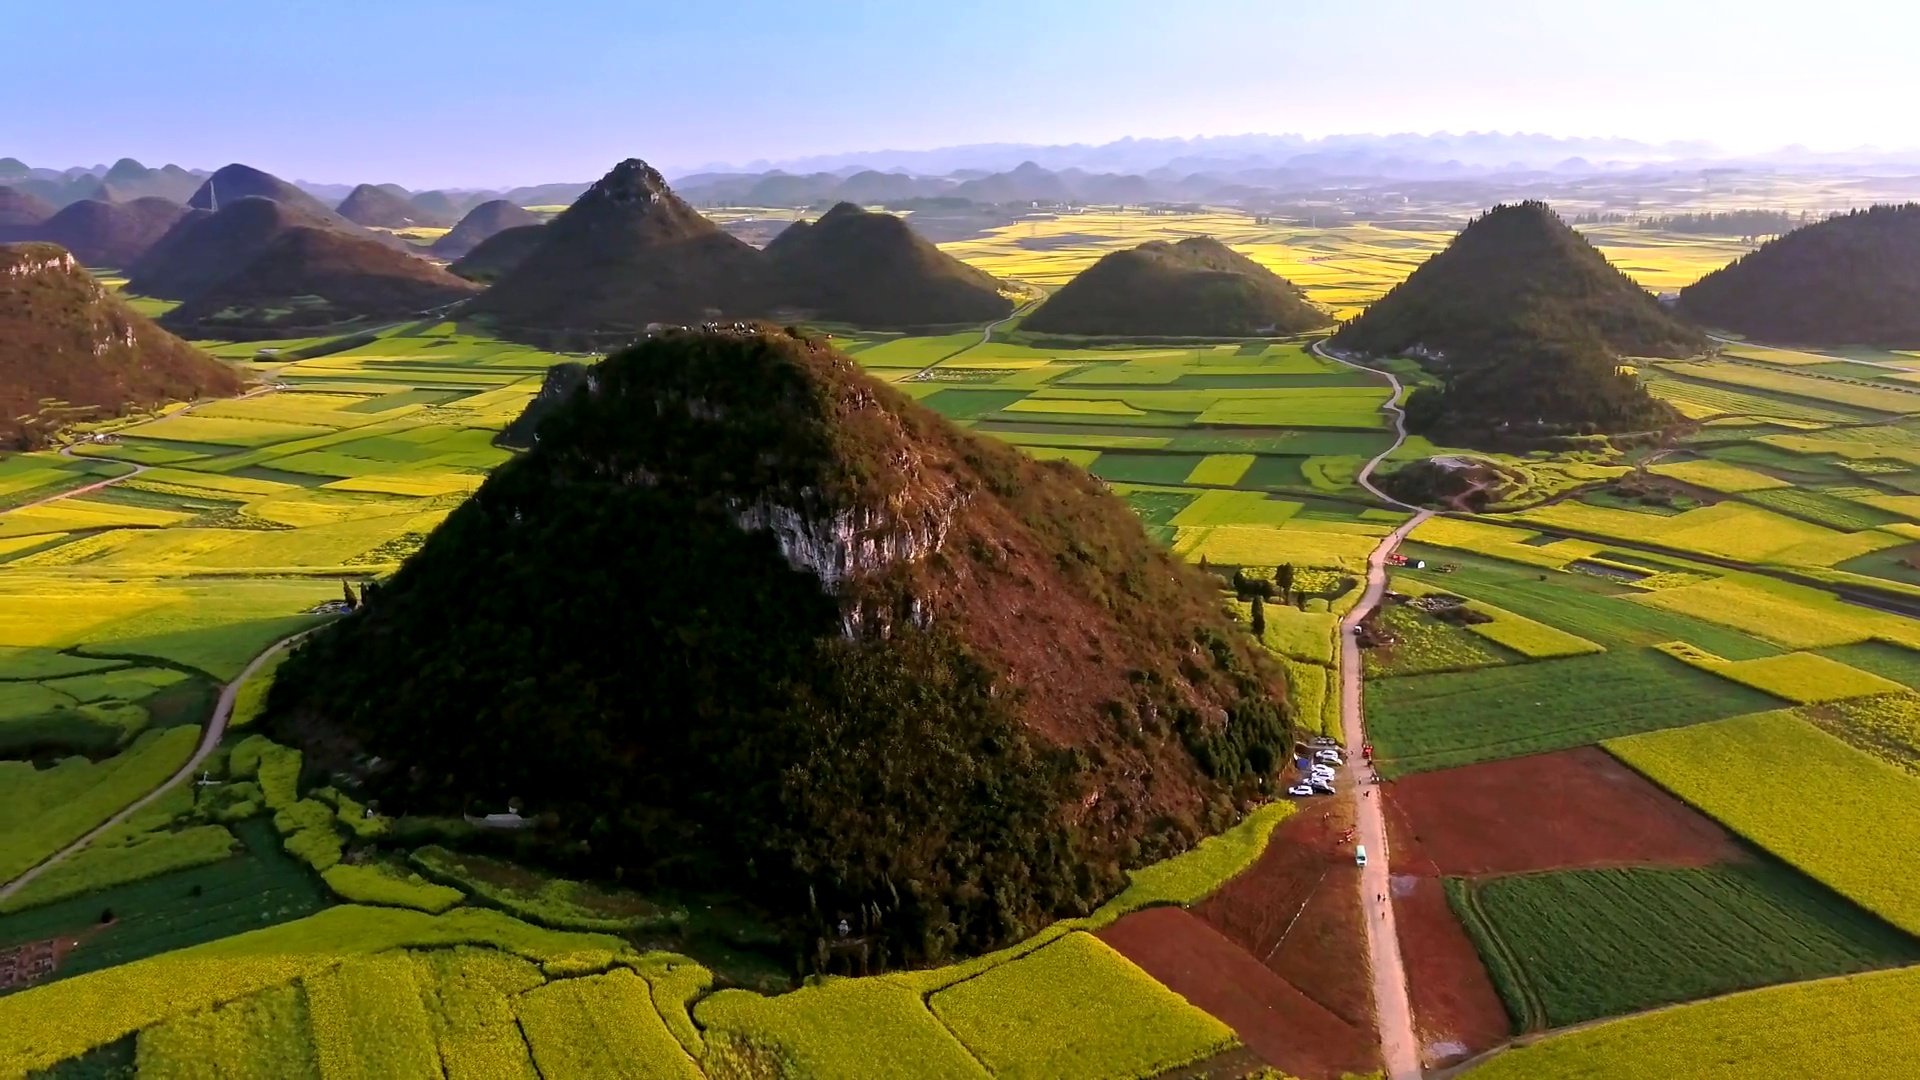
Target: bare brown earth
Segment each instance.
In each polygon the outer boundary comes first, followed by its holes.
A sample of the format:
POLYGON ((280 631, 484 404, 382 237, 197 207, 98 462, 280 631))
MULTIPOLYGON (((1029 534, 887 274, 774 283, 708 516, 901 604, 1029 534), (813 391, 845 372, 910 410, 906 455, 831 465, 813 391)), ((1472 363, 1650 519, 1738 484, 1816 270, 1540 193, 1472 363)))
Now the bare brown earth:
POLYGON ((1260 1058, 1290 1075, 1314 1080, 1372 1068, 1376 1064, 1351 1025, 1334 1015, 1191 912, 1175 907, 1158 907, 1128 915, 1097 935, 1163 984, 1232 1027, 1244 1044, 1260 1058))
POLYGON ((1735 838, 1596 746, 1407 776, 1382 787, 1394 860, 1393 900, 1423 1067, 1444 1067, 1499 1044, 1511 1035, 1510 1020, 1474 947, 1446 899, 1442 878, 1619 866, 1705 866, 1745 858, 1735 838))
MULTIPOLYGON (((1340 838, 1353 823, 1352 795, 1310 800, 1277 830, 1260 860, 1193 909, 1196 916, 1280 978, 1295 987, 1341 1025, 1337 1033, 1325 1028, 1310 1039, 1311 1047, 1296 1047, 1294 1054, 1312 1054, 1315 1061, 1340 1064, 1327 1076, 1346 1071, 1367 1072, 1380 1068, 1358 872, 1352 861, 1351 845, 1340 838)), ((1274 1064, 1304 1078, 1323 1075, 1286 1061, 1274 1064)))
POLYGON ((1729 833, 1594 746, 1480 764, 1404 777, 1384 787, 1395 871, 1402 874, 1472 876, 1578 868, 1648 865, 1698 867, 1744 858, 1741 848, 1729 833))
POLYGON ((1510 1019, 1473 946, 1447 901, 1440 877, 1396 875, 1391 880, 1396 919, 1423 1068, 1446 1066, 1499 1044, 1510 1035, 1510 1019))

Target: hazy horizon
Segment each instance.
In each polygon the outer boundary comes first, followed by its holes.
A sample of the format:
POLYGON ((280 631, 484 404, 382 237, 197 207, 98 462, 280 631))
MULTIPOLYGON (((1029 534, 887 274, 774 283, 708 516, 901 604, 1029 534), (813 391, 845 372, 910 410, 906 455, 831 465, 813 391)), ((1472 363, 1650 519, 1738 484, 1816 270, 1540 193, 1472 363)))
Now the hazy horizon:
POLYGON ((262 10, 221 0, 186 0, 160 13, 126 7, 122 33, 100 34, 100 7, 20 11, 14 86, 105 81, 123 86, 110 113, 89 93, 45 93, 14 113, 1 153, 47 168, 111 162, 120 157, 210 169, 234 160, 314 182, 396 182, 411 187, 495 187, 596 177, 617 159, 641 155, 666 171, 995 144, 1064 145, 1249 133, 1529 132, 1564 137, 1707 143, 1730 155, 1801 146, 1817 151, 1913 148, 1920 136, 1888 127, 1894 104, 1906 99, 1904 43, 1920 35, 1920 11, 1842 0, 1814 24, 1783 3, 1669 5, 1623 0, 1601 20, 1581 11, 1472 0, 1442 6, 1390 0, 1359 10, 1290 10, 1245 0, 1198 0, 1174 10, 1142 0, 1029 8, 997 0, 944 16, 855 2, 822 12, 775 0, 745 0, 722 14, 682 7, 638 9, 596 0, 559 10, 514 0, 396 5, 358 11, 295 2, 262 10))

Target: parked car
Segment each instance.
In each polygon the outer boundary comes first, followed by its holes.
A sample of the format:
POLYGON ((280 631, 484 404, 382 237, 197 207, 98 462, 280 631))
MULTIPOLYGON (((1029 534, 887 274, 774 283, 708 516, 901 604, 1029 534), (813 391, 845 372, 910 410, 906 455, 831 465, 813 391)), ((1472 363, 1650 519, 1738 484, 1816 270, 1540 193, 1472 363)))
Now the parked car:
POLYGON ((1329 795, 1337 794, 1337 791, 1331 782, 1319 778, 1315 778, 1308 781, 1309 786, 1313 789, 1329 795))
POLYGON ((1316 765, 1311 768, 1308 774, 1315 777, 1323 777, 1331 780, 1336 774, 1335 770, 1325 765, 1316 765))
POLYGON ((1316 748, 1338 749, 1339 743, 1335 739, 1325 736, 1317 736, 1309 739, 1309 745, 1316 748))
POLYGON ((1314 756, 1317 760, 1337 766, 1343 764, 1342 758, 1338 752, 1331 750, 1322 749, 1315 752, 1314 756))
POLYGON ((1367 855, 1364 845, 1356 845, 1355 850, 1355 862, 1357 866, 1363 867, 1367 865, 1367 855))
POLYGON ((1291 796, 1307 797, 1314 795, 1314 788, 1307 784, 1303 783, 1290 786, 1286 789, 1286 793, 1291 796))

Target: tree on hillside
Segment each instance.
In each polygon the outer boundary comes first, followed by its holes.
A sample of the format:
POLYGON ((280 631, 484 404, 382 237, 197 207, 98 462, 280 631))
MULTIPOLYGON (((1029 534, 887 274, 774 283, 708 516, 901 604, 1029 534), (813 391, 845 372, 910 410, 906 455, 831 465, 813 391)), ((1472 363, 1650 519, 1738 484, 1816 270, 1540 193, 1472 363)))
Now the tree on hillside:
POLYGON ((1264 599, 1259 593, 1255 593, 1251 602, 1251 627, 1253 635, 1258 639, 1263 639, 1266 626, 1264 599))

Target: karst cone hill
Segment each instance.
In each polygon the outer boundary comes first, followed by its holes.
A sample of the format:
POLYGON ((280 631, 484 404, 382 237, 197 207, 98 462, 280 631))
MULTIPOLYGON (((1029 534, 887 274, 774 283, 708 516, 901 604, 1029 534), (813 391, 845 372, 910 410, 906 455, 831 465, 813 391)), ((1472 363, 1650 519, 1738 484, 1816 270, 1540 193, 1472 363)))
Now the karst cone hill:
POLYGON ((297 206, 256 196, 222 201, 220 211, 190 210, 129 268, 127 289, 135 294, 185 300, 222 281, 253 261, 282 235, 296 228, 327 228, 327 220, 297 206))
POLYGON ((480 243, 509 228, 537 225, 542 221, 539 217, 507 200, 497 199, 480 204, 463 216, 449 232, 435 241, 431 247, 433 253, 443 258, 457 259, 474 250, 480 243))
POLYGON ((36 229, 33 238, 62 245, 85 265, 122 268, 130 266, 155 244, 188 212, 179 204, 160 197, 141 197, 119 204, 84 198, 68 205, 36 229))
POLYGON ((376 185, 363 183, 354 188, 335 208, 337 213, 348 220, 366 227, 396 229, 432 223, 414 205, 406 192, 391 185, 376 185))
POLYGON ((1615 355, 1682 357, 1702 350, 1705 336, 1668 313, 1650 293, 1609 263, 1602 254, 1541 201, 1498 206, 1472 221, 1447 247, 1424 262, 1409 277, 1337 331, 1331 342, 1335 347, 1371 355, 1396 355, 1420 347, 1430 352, 1467 354, 1489 342, 1510 337, 1517 326, 1547 337, 1595 337, 1615 355))
POLYGON ((1706 324, 1774 342, 1831 346, 1866 345, 1898 349, 1920 348, 1920 203, 1876 206, 1798 228, 1680 291, 1680 310, 1706 324))
POLYGON ((1500 438, 1647 430, 1678 420, 1672 409, 1649 395, 1635 376, 1621 369, 1621 355, 1680 357, 1703 350, 1706 337, 1667 312, 1652 295, 1617 269, 1542 202, 1499 206, 1473 221, 1443 250, 1332 336, 1334 347, 1371 355, 1413 355, 1444 380, 1441 388, 1418 390, 1408 401, 1407 420, 1416 429, 1471 443, 1500 438))
POLYGON ((869 212, 842 201, 813 223, 797 222, 781 232, 765 249, 791 302, 825 319, 877 327, 911 327, 991 321, 1011 313, 1013 303, 1001 294, 999 280, 939 250, 893 214, 869 212))
POLYGON ((50 398, 65 403, 64 416, 84 418, 88 405, 103 415, 119 415, 128 407, 237 392, 241 382, 231 369, 161 329, 132 310, 90 276, 68 252, 50 243, 0 244, 0 448, 30 447, 42 443, 54 424, 41 416, 42 403, 50 398))
POLYGON ((496 282, 520 265, 544 240, 546 227, 540 223, 502 229, 476 244, 471 250, 451 263, 448 269, 456 275, 480 283, 496 282))
POLYGON ((1153 241, 1132 249, 1110 253, 1070 281, 1022 322, 1024 330, 1095 336, 1203 336, 1240 337, 1264 334, 1291 334, 1326 325, 1331 317, 1312 305, 1293 284, 1210 237, 1192 237, 1173 243, 1153 241))
POLYGON ((1055 916, 1087 910, 1122 886, 1122 870, 1171 854, 1227 822, 1290 750, 1279 675, 1223 611, 1208 581, 1152 544, 1126 505, 1081 471, 966 432, 873 379, 826 345, 785 334, 669 331, 608 358, 541 423, 533 449, 500 467, 356 613, 313 635, 286 663, 271 694, 269 725, 325 768, 370 753, 388 764, 367 781, 391 810, 451 813, 520 797, 530 813, 551 813, 584 869, 657 884, 727 890, 761 906, 809 941, 836 912, 876 906, 899 957, 924 962, 1013 940, 1055 916))
POLYGON ((472 306, 471 313, 488 317, 506 335, 545 339, 575 335, 612 334, 637 335, 650 323, 694 324, 719 317, 757 314, 768 309, 774 292, 763 253, 727 233, 671 192, 658 171, 632 158, 618 165, 543 229, 541 241, 472 306))
POLYGON ((356 319, 377 320, 402 318, 468 298, 480 288, 421 258, 392 250, 376 242, 322 228, 294 227, 279 234, 254 257, 161 318, 163 324, 197 336, 242 338, 268 333, 286 336, 288 331, 325 328, 356 319))

